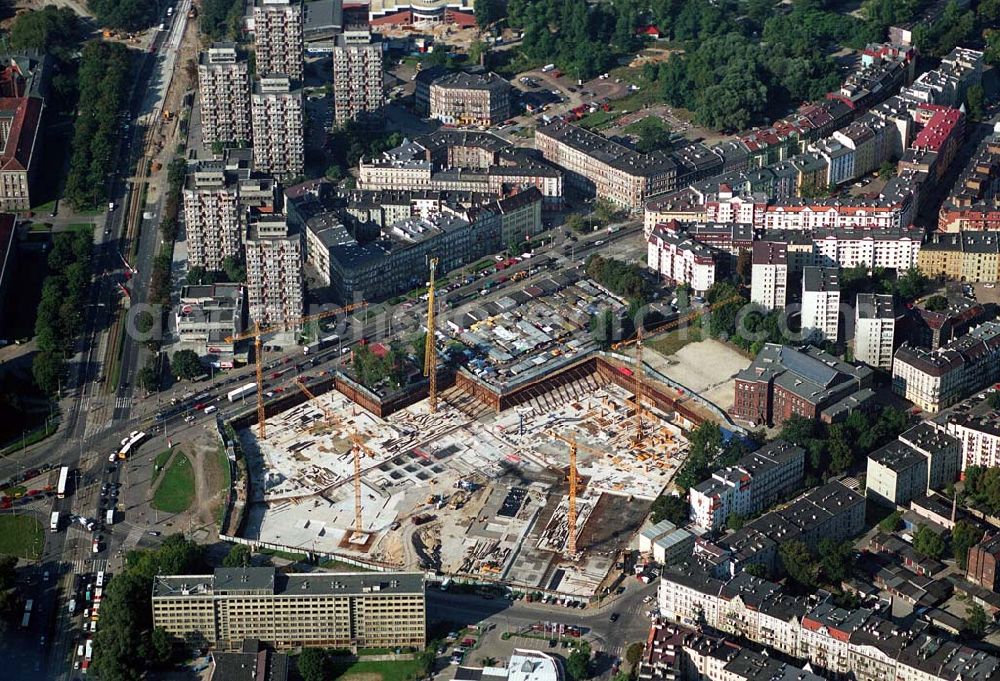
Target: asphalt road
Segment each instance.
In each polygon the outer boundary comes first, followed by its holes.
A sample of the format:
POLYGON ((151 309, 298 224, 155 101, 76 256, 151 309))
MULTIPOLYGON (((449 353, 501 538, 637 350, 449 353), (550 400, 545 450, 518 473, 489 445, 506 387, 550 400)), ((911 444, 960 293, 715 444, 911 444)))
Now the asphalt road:
MULTIPOLYGON (((60 532, 46 532, 42 561, 23 572, 25 597, 32 598, 34 613, 27 629, 8 632, 4 638, 6 653, 5 678, 62 679, 77 678, 72 669, 77 644, 84 639, 81 631, 83 604, 70 617, 67 597, 71 591, 75 574, 103 568, 124 540, 123 534, 105 531, 101 551, 95 555, 92 550, 92 534, 79 524, 68 525, 70 513, 98 517, 101 484, 118 481, 118 466, 107 468, 107 455, 122 436, 114 427, 86 441, 87 421, 109 417, 108 426, 129 413, 116 409, 114 399, 100 395, 97 379, 101 335, 110 328, 112 314, 119 302, 118 284, 124 280, 124 267, 118 247, 124 231, 129 187, 128 176, 141 155, 142 128, 138 125, 142 115, 161 105, 150 99, 153 81, 164 80, 165 49, 176 50, 179 40, 168 42, 162 32, 154 39, 151 51, 141 54, 130 100, 127 132, 119 142, 120 171, 109 179, 116 209, 107 213, 95 245, 95 285, 91 288, 86 327, 67 390, 72 397, 64 403, 65 424, 55 440, 21 454, 13 455, 0 463, 0 478, 44 463, 57 462, 79 472, 66 499, 43 499, 26 508, 48 528, 50 511, 59 511, 63 520, 60 532)), ((141 236, 138 266, 148 272, 158 238, 154 230, 144 230, 141 236)), ((173 37, 186 20, 186 8, 175 13, 173 37)), ((122 382, 130 384, 135 361, 122 371, 122 382)), ((145 284, 139 277, 134 284, 142 296, 145 284)), ((125 361, 136 354, 126 345, 125 361)))

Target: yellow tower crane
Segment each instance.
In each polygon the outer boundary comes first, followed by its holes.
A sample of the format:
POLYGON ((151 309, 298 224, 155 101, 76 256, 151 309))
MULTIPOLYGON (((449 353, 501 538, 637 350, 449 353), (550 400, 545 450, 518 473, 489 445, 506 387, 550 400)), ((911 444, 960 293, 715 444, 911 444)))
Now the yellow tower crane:
POLYGON ((261 440, 266 439, 266 430, 263 387, 263 357, 262 336, 310 322, 353 311, 367 306, 367 302, 361 301, 343 307, 285 321, 283 324, 262 328, 259 323, 255 322, 253 329, 237 335, 227 337, 225 342, 236 342, 250 338, 254 339, 256 370, 258 422, 258 435, 261 440))
POLYGON ((578 448, 600 456, 606 456, 607 453, 579 444, 575 437, 552 432, 552 436, 566 443, 569 447, 569 469, 568 473, 569 483, 567 518, 567 554, 571 557, 575 557, 577 553, 576 531, 577 517, 576 503, 578 482, 577 461, 578 448))
POLYGON ((436 414, 437 406, 437 362, 435 325, 435 279, 436 271, 439 261, 438 257, 432 257, 429 262, 430 272, 428 290, 427 330, 425 342, 424 376, 428 377, 429 387, 428 400, 430 412, 436 414))
MULTIPOLYGON (((353 467, 354 507, 355 505, 354 524, 355 531, 359 533, 363 531, 361 483, 361 452, 363 451, 370 456, 374 456, 373 452, 362 442, 360 436, 352 430, 350 437, 352 441, 353 467)), ((333 424, 342 424, 342 420, 327 407, 318 402, 317 406, 323 411, 328 423, 333 424)), ((310 400, 315 401, 317 397, 300 381, 298 385, 300 389, 310 400)))

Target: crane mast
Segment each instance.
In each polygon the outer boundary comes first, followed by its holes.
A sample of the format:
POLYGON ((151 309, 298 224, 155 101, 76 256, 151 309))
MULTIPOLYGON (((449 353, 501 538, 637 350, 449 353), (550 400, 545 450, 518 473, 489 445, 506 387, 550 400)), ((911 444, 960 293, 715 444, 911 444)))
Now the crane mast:
POLYGON ((437 357, 435 345, 435 279, 436 269, 439 262, 438 258, 432 257, 429 262, 430 272, 428 290, 427 331, 425 341, 424 374, 429 380, 429 392, 428 397, 429 409, 432 414, 437 412, 437 357))

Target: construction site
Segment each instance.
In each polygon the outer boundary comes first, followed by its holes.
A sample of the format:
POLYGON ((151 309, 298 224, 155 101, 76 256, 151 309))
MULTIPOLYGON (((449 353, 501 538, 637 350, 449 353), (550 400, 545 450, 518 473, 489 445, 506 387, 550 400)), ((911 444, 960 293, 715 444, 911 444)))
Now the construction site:
POLYGON ((501 410, 460 381, 437 396, 434 412, 426 399, 381 419, 334 389, 267 418, 267 438, 262 440, 254 426, 237 432, 250 474, 250 497, 241 534, 248 541, 293 551, 349 558, 378 567, 437 570, 441 573, 589 597, 598 591, 621 550, 629 546, 656 496, 666 488, 687 455, 685 429, 693 423, 686 416, 665 406, 661 394, 647 388, 637 416, 632 372, 598 355, 576 362, 507 397, 517 403, 501 410))

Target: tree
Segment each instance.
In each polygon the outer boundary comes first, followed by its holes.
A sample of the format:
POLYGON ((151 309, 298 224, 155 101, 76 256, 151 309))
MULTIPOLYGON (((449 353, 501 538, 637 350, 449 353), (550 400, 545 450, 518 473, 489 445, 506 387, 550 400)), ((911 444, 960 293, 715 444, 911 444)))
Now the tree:
POLYGON ((641 660, 644 648, 644 643, 636 642, 627 647, 625 657, 626 661, 633 667, 641 660))
POLYGON ((304 681, 324 681, 328 678, 329 672, 329 660, 325 651, 317 648, 303 648, 297 660, 297 666, 300 675, 304 681))
POLYGON ((204 369, 198 356, 193 350, 179 350, 173 354, 170 361, 171 371, 177 378, 189 380, 204 373, 204 369))
POLYGON ((54 394, 59 387, 61 378, 65 372, 65 362, 61 356, 54 352, 42 351, 35 355, 32 361, 32 375, 35 383, 45 394, 54 394))
POLYGON ((602 349, 606 350, 610 348, 612 343, 615 339, 615 316, 611 310, 605 310, 592 316, 590 320, 590 329, 592 338, 602 349))
POLYGON ((885 518, 879 522, 879 527, 883 532, 890 533, 894 532, 903 526, 901 513, 898 510, 894 511, 885 518))
POLYGON ((232 568, 245 568, 251 566, 252 553, 248 547, 242 544, 234 544, 230 549, 223 561, 223 567, 232 568))
POLYGON ((159 378, 155 370, 151 365, 147 364, 137 373, 136 380, 137 384, 145 390, 151 392, 158 390, 159 386, 159 378))
POLYGON ((996 410, 1000 410, 1000 390, 994 390, 989 393, 987 399, 987 403, 990 408, 996 410))
POLYGON ((152 631, 150 639, 151 657, 151 661, 154 667, 165 667, 170 663, 173 656, 173 643, 169 635, 166 630, 160 627, 155 627, 152 631))
POLYGON ((574 681, 581 681, 590 678, 590 646, 588 642, 584 641, 579 643, 567 659, 565 668, 568 676, 574 681))
POLYGON ((882 179, 890 179, 896 176, 897 172, 897 165, 890 160, 886 160, 881 165, 878 171, 878 177, 882 179))
POLYGON ((147 0, 88 0, 87 5, 95 15, 100 25, 115 29, 134 31, 149 27, 156 19, 158 12, 158 4, 147 0))
POLYGON ((989 623, 989 618, 982 606, 977 603, 970 603, 965 620, 966 627, 969 632, 975 636, 980 637, 985 633, 989 623))
POLYGON ((803 541, 795 540, 782 543, 779 547, 779 556, 782 567, 789 577, 804 588, 812 588, 817 584, 818 566, 807 545, 803 541))
POLYGON ((800 446, 804 446, 814 437, 816 429, 815 421, 806 417, 799 415, 793 415, 783 421, 779 438, 800 446))
POLYGON ((565 217, 564 224, 565 227, 578 233, 582 233, 588 229, 588 227, 581 215, 577 213, 571 213, 565 217))
POLYGON ((228 255, 223 261, 222 266, 224 271, 230 282, 242 283, 246 283, 246 269, 242 259, 238 259, 228 255))
POLYGON ((749 286, 751 281, 752 259, 752 252, 748 249, 740 249, 737 259, 736 266, 736 273, 742 286, 749 286))
POLYGON ((476 40, 470 46, 468 56, 469 63, 475 65, 486 64, 490 49, 488 44, 482 41, 476 40))
POLYGON ((767 574, 767 570, 765 565, 758 563, 752 563, 745 566, 744 571, 749 575, 760 578, 766 578, 767 574))
POLYGON ((824 538, 820 541, 818 548, 821 569, 828 583, 837 585, 847 577, 850 571, 850 567, 853 557, 853 547, 850 541, 838 542, 828 538, 824 538))
POLYGON ((9 556, 5 555, 0 557, 0 590, 6 590, 12 588, 16 582, 16 566, 18 562, 18 558, 14 556, 9 556))
POLYGON ((324 174, 327 179, 335 183, 341 182, 345 174, 338 164, 333 164, 328 166, 324 174))
POLYGON ((504 4, 501 0, 479 0, 475 5, 475 15, 477 23, 480 29, 485 29, 506 16, 504 4))
POLYGON ((967 562, 968 553, 969 549, 979 543, 982 539, 983 535, 983 531, 971 523, 965 520, 959 520, 956 524, 952 531, 951 544, 953 555, 960 569, 965 569, 967 562))
POLYGON ((934 312, 945 311, 948 307, 948 300, 945 296, 939 295, 935 295, 928 298, 924 304, 925 309, 934 312))
POLYGON ((945 543, 943 538, 925 525, 920 525, 913 537, 913 547, 916 552, 922 556, 934 559, 939 559, 944 554, 945 548, 945 543))
POLYGON ((677 526, 685 524, 688 520, 689 506, 687 500, 683 497, 665 494, 657 497, 654 501, 651 507, 651 521, 655 524, 667 520, 677 526))
POLYGON ((67 7, 59 7, 48 5, 39 10, 18 15, 11 27, 9 36, 11 47, 17 50, 36 50, 45 53, 67 56, 65 52, 79 41, 79 23, 77 14, 67 7))
POLYGON ((733 531, 738 531, 745 525, 746 519, 744 516, 734 513, 730 513, 726 520, 726 528, 733 531))
POLYGON ((966 108, 970 120, 977 122, 982 121, 985 115, 985 92, 982 85, 977 84, 969 87, 966 96, 966 108))

